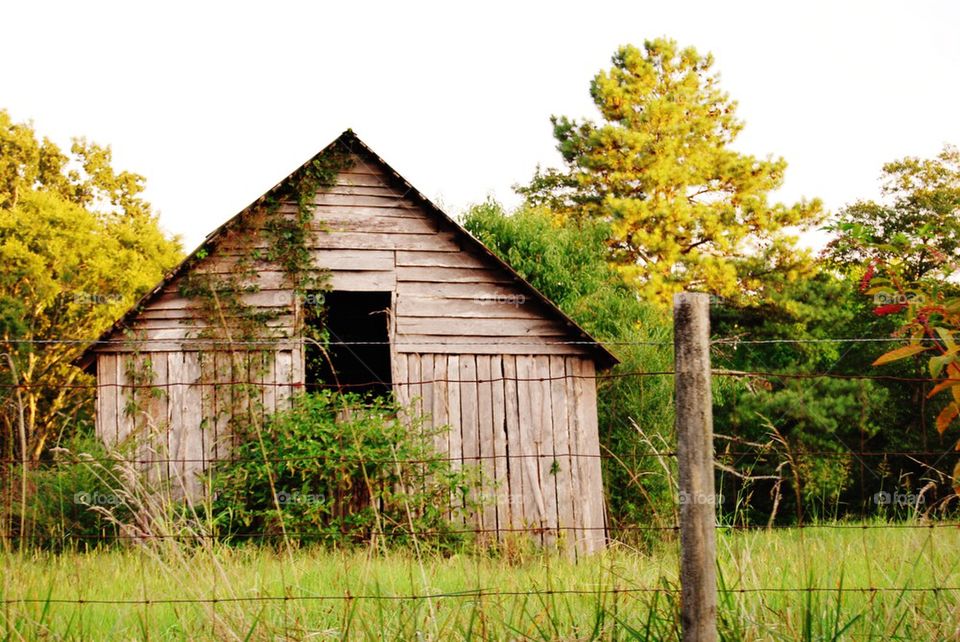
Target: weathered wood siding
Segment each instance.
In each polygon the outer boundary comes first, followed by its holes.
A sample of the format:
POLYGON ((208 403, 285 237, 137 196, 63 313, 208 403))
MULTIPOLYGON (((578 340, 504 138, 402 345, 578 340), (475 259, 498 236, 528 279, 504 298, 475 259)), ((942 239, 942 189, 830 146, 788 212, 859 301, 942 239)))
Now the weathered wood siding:
POLYGON ((401 353, 393 364, 399 400, 416 404, 430 426, 451 428, 437 437, 437 449, 451 458, 455 466, 477 466, 485 483, 479 509, 469 517, 469 523, 491 537, 507 538, 511 532, 532 531, 546 544, 559 545, 582 553, 602 549, 605 539, 605 523, 593 360, 576 356, 401 353))
POLYGON ((234 354, 226 352, 176 351, 103 354, 98 355, 97 376, 98 389, 96 430, 99 437, 111 447, 136 443, 136 450, 126 454, 154 478, 174 479, 189 496, 197 496, 201 488, 201 475, 210 462, 228 457, 233 441, 228 419, 229 412, 256 412, 266 415, 286 406, 294 390, 303 384, 302 356, 299 350, 281 350, 274 352, 234 354), (136 375, 149 369, 153 372, 152 381, 146 381, 136 375))
MULTIPOLYGON (((424 209, 372 160, 359 154, 353 168, 340 174, 334 186, 319 194, 309 241, 317 267, 327 269, 334 290, 391 292, 393 303, 392 355, 395 387, 401 398, 415 401, 432 424, 453 427, 438 439, 437 448, 461 465, 479 465, 487 481, 484 507, 470 518, 477 527, 503 537, 512 530, 534 529, 545 544, 559 541, 571 550, 590 551, 602 547, 605 538, 593 359, 562 319, 518 285, 513 275, 463 239, 453 226, 424 209)), ((251 372, 237 372, 232 354, 211 349, 196 337, 208 324, 197 302, 179 295, 181 278, 171 281, 129 324, 132 335, 98 346, 97 373, 99 386, 97 431, 110 443, 134 434, 152 434, 142 458, 149 461, 172 460, 159 468, 182 479, 187 492, 195 492, 207 461, 228 455, 231 438, 227 430, 226 409, 236 406, 232 384, 250 383, 251 372), (129 366, 150 361, 156 393, 130 399, 129 366)), ((299 306, 278 265, 254 260, 256 292, 243 295, 248 304, 278 313, 270 325, 278 338, 266 358, 260 396, 267 413, 281 406, 304 377, 302 345, 294 333, 299 306)), ((226 275, 236 269, 237 259, 268 248, 269 238, 255 220, 246 232, 227 230, 193 270, 226 275)))
MULTIPOLYGON (((396 329, 395 348, 400 353, 489 354, 587 354, 582 346, 562 344, 571 337, 570 328, 516 284, 511 274, 474 249, 465 247, 454 229, 430 214, 397 187, 378 167, 359 155, 351 169, 340 174, 335 185, 319 194, 309 241, 317 266, 329 270, 331 287, 336 290, 393 292, 395 296, 396 329)), ((208 324, 197 302, 179 295, 182 278, 168 284, 161 295, 146 305, 131 325, 131 338, 117 338, 117 345, 100 346, 101 351, 154 351, 191 349, 191 340, 208 324)), ((256 274, 252 282, 260 290, 243 296, 246 303, 279 315, 270 325, 281 335, 292 335, 297 304, 279 266, 264 260, 252 262, 256 274)), ((271 240, 255 221, 249 233, 229 230, 194 270, 215 274, 231 274, 239 257, 248 258, 254 250, 266 250, 271 240)))

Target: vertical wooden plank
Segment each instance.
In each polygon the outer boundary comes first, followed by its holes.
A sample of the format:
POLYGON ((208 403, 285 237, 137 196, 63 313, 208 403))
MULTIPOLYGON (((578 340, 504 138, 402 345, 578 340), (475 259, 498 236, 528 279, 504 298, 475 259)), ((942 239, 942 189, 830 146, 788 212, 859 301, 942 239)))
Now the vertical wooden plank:
POLYGON ((480 497, 485 539, 495 537, 497 526, 497 500, 495 486, 496 476, 495 467, 493 397, 491 377, 491 357, 487 355, 476 355, 477 394, 478 452, 480 459, 481 480, 480 497))
POLYGON ((507 489, 510 507, 510 519, 509 526, 511 530, 524 528, 526 524, 525 510, 533 511, 533 507, 527 508, 524 502, 527 492, 524 487, 523 459, 521 455, 523 450, 520 427, 519 398, 517 376, 517 358, 512 355, 504 355, 502 360, 506 439, 505 448, 507 456, 507 489))
POLYGON ((128 354, 118 355, 116 374, 117 389, 116 408, 118 431, 118 443, 125 442, 130 436, 133 423, 131 412, 132 392, 128 375, 128 369, 135 357, 128 354))
POLYGON ((542 491, 544 498, 545 522, 544 545, 553 548, 557 540, 558 512, 557 491, 557 478, 560 466, 557 460, 554 445, 553 410, 551 403, 550 358, 545 355, 538 355, 533 358, 534 364, 536 397, 539 402, 539 408, 535 408, 536 433, 538 444, 538 460, 542 491))
POLYGON ((587 502, 591 501, 585 490, 585 485, 582 480, 587 467, 587 463, 580 450, 582 446, 580 437, 582 432, 578 420, 578 400, 575 375, 577 357, 564 357, 565 374, 564 385, 564 392, 568 430, 568 442, 571 453, 570 463, 571 479, 571 492, 573 499, 573 528, 570 533, 575 544, 575 549, 578 555, 587 551, 589 531, 584 530, 588 521, 585 517, 587 502))
POLYGON ((196 353, 199 369, 199 375, 195 386, 198 390, 200 398, 200 457, 202 464, 199 472, 203 474, 202 486, 205 493, 209 480, 209 476, 215 441, 216 425, 216 412, 215 393, 213 384, 215 377, 215 352, 199 351, 196 353))
POLYGON ((302 341, 298 348, 291 350, 291 369, 290 374, 291 394, 297 393, 304 390, 306 373, 305 356, 305 347, 302 341))
MULTIPOLYGON (((478 418, 477 364, 475 355, 460 355, 460 389, 462 449, 464 464, 476 470, 481 469, 478 418)), ((476 504, 478 499, 476 491, 471 491, 468 497, 468 502, 474 506, 470 512, 469 521, 480 529, 484 529, 483 516, 482 510, 476 510, 476 504)))
POLYGON ((411 402, 412 392, 409 380, 409 355, 406 353, 398 353, 396 356, 394 370, 394 384, 396 392, 398 404, 403 408, 407 408, 411 402))
POLYGON ((232 382, 232 358, 230 354, 219 350, 215 355, 216 383, 216 424, 214 446, 214 459, 223 459, 232 456, 232 436, 233 394, 234 386, 232 382))
POLYGON ((584 454, 583 480, 586 499, 585 505, 587 518, 585 526, 590 537, 586 539, 586 551, 591 552, 604 548, 605 539, 605 509, 602 482, 596 405, 595 368, 592 360, 584 358, 576 358, 576 380, 578 423, 580 427, 580 440, 579 451, 584 454))
POLYGON ((417 418, 422 417, 423 413, 423 397, 421 367, 421 355, 413 353, 407 355, 407 381, 409 385, 409 390, 411 410, 417 418))
MULTIPOLYGON (((430 425, 434 435, 434 448, 436 452, 436 457, 445 459, 450 457, 450 432, 448 422, 448 390, 446 381, 447 373, 447 355, 425 355, 425 359, 431 361, 432 365, 434 381, 431 387, 432 399, 431 406, 433 410, 430 425)), ((446 507, 445 514, 449 519, 450 513, 450 507, 446 507)))
POLYGON ((184 368, 183 373, 185 385, 183 407, 182 445, 184 464, 184 490, 188 498, 195 499, 200 498, 201 486, 201 475, 204 468, 203 417, 203 406, 200 386, 201 376, 201 366, 198 352, 185 352, 183 362, 184 368))
POLYGON ((563 356, 550 356, 549 361, 550 393, 555 455, 557 466, 555 478, 556 485, 557 517, 558 534, 564 550, 569 557, 575 557, 575 532, 572 528, 576 523, 574 512, 574 497, 571 493, 572 489, 572 463, 570 455, 571 450, 569 441, 565 389, 565 365, 563 356))
MULTIPOLYGON (((449 439, 451 466, 456 469, 462 467, 463 459, 463 443, 461 419, 460 388, 460 360, 458 355, 449 355, 447 361, 447 387, 448 397, 447 401, 448 421, 451 427, 449 434, 449 439)), ((452 505, 454 520, 462 523, 464 517, 461 510, 463 506, 461 498, 454 498, 452 505)))
POLYGON ((167 421, 169 428, 167 432, 165 460, 167 458, 166 475, 175 490, 179 488, 184 472, 181 461, 182 457, 181 444, 183 440, 183 434, 184 426, 182 418, 185 393, 184 388, 184 364, 182 352, 166 352, 169 386, 169 397, 167 421))
POLYGON ((276 351, 272 351, 264 353, 264 360, 262 376, 261 378, 263 387, 263 403, 265 415, 269 417, 275 413, 277 408, 276 403, 276 351))
POLYGON ((295 372, 293 351, 289 350, 282 350, 277 352, 276 373, 276 380, 278 384, 276 387, 276 400, 278 409, 285 409, 290 407, 290 402, 293 390, 290 384, 294 383, 295 372))
POLYGON ((539 383, 534 381, 535 371, 533 364, 533 357, 520 354, 517 358, 517 381, 520 439, 522 448, 520 453, 524 475, 524 505, 526 526, 536 530, 536 538, 543 544, 543 529, 546 524, 546 514, 540 476, 540 471, 537 460, 539 456, 537 430, 538 426, 534 417, 539 413, 540 403, 538 396, 540 389, 539 383))
POLYGON ((108 446, 115 446, 119 440, 119 425, 117 419, 117 406, 118 390, 116 386, 117 382, 117 367, 118 357, 114 354, 102 354, 98 357, 98 371, 97 375, 99 387, 98 391, 100 408, 100 415, 103 419, 98 421, 99 435, 108 446))
POLYGON ((150 461, 148 475, 148 479, 153 482, 161 482, 165 469, 165 462, 159 461, 166 457, 165 451, 166 437, 169 427, 167 423, 169 392, 166 384, 168 380, 166 356, 162 353, 151 353, 149 357, 149 364, 153 371, 152 388, 145 391, 147 395, 147 425, 145 429, 148 434, 147 445, 150 461))
POLYGON ((508 445, 506 423, 507 406, 504 393, 503 356, 495 355, 490 358, 490 380, 492 420, 492 446, 495 502, 498 536, 502 542, 504 538, 503 529, 508 529, 511 523, 510 506, 510 488, 508 470, 507 449, 508 445))
MULTIPOLYGON (((250 378, 253 386, 256 414, 255 419, 261 428, 265 425, 265 420, 267 415, 265 405, 265 400, 264 377, 266 365, 266 357, 268 353, 264 350, 251 353, 250 378)), ((296 367, 294 364, 292 378, 296 377, 296 367)), ((292 356, 296 354, 296 351, 291 351, 292 356)))
POLYGON ((431 354, 426 354, 420 356, 422 412, 424 417, 423 426, 427 428, 432 427, 433 403, 434 356, 431 354))
POLYGON ((450 437, 449 422, 447 373, 447 355, 438 354, 432 356, 434 376, 434 382, 432 387, 433 397, 432 405, 433 409, 432 425, 435 430, 443 428, 442 432, 437 432, 435 438, 435 445, 438 455, 444 457, 450 457, 450 437))
POLYGON ((104 437, 105 433, 103 427, 103 411, 102 407, 103 397, 102 360, 101 356, 95 355, 96 362, 95 379, 94 416, 94 431, 95 437, 105 443, 107 442, 104 437))

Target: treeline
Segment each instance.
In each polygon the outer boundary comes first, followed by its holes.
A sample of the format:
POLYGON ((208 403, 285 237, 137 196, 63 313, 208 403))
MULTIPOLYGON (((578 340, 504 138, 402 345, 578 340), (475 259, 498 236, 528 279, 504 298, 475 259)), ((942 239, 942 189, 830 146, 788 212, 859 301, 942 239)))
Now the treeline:
MULTIPOLYGON (((714 380, 718 473, 723 519, 753 524, 865 515, 891 509, 876 502, 877 493, 908 493, 923 510, 949 505, 955 456, 948 433, 960 412, 960 367, 953 339, 959 323, 953 276, 960 245, 960 154, 950 146, 933 159, 905 158, 883 166, 883 200, 857 202, 830 214, 817 199, 782 204, 770 196, 783 183, 786 161, 743 154, 731 146, 743 128, 732 99, 722 90, 710 56, 662 39, 617 49, 610 68, 597 73, 589 89, 598 110, 597 120, 552 119, 563 167, 538 170, 527 184, 516 187, 525 201, 512 212, 489 200, 466 212, 465 226, 598 338, 609 343, 622 362, 614 374, 668 372, 672 367, 671 297, 682 289, 709 292, 713 298, 714 367, 730 372, 714 380), (796 235, 813 228, 830 230, 832 241, 819 255, 799 248, 796 235), (899 345, 889 338, 913 344, 880 368, 873 362, 899 345)), ((183 256, 178 239, 167 238, 142 195, 143 178, 111 167, 110 150, 78 138, 67 153, 0 110, 0 456, 7 465, 41 461, 65 438, 91 431, 93 381, 72 364, 88 338, 97 336, 183 256)), ((635 376, 604 378, 600 384, 600 410, 609 511, 614 527, 674 523, 676 506, 671 376, 635 376)), ((19 475, 3 474, 4 504, 20 496, 19 475)))
MULTIPOLYGON (((601 118, 595 121, 553 117, 554 133, 564 166, 538 171, 527 185, 517 187, 525 202, 511 213, 489 200, 466 213, 465 225, 621 357, 616 373, 669 371, 672 366, 670 303, 673 294, 684 289, 710 292, 713 296, 714 368, 732 372, 714 380, 721 519, 738 523, 761 524, 946 509, 953 503, 953 440, 944 437, 960 395, 936 394, 936 380, 953 372, 952 334, 957 325, 953 280, 960 236, 960 154, 950 146, 934 159, 904 158, 883 166, 882 202, 859 201, 831 214, 816 200, 787 204, 774 202, 769 194, 781 185, 787 164, 782 159, 760 160, 730 147, 742 128, 732 100, 721 89, 710 58, 666 39, 617 50, 610 69, 599 72, 589 88, 601 118), (829 230, 832 240, 819 255, 798 248, 796 234, 815 229, 829 230), (877 368, 875 360, 896 347, 902 342, 928 340, 914 355, 877 368), (909 502, 884 501, 908 496, 909 502)), ((664 376, 624 376, 601 382, 600 397, 609 508, 615 526, 674 523, 677 502, 672 493, 673 458, 651 455, 673 451, 672 379, 664 376)))

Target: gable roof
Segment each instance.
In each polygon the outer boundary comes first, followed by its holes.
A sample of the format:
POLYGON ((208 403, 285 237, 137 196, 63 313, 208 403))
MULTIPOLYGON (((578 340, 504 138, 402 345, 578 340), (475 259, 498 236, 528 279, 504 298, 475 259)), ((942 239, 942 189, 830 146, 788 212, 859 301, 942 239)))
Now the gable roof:
POLYGON ((96 339, 73 363, 89 371, 95 362, 94 348, 100 344, 107 342, 114 333, 123 329, 155 298, 198 259, 201 251, 208 252, 229 229, 236 225, 242 216, 256 206, 264 196, 279 187, 293 174, 335 146, 340 145, 349 152, 367 157, 379 166, 387 177, 409 197, 427 212, 451 228, 464 245, 478 251, 509 274, 518 288, 546 307, 551 314, 569 329, 571 341, 582 344, 592 354, 599 368, 608 368, 619 363, 619 359, 591 336, 578 324, 518 273, 507 263, 414 187, 361 140, 352 130, 348 129, 336 139, 249 205, 207 235, 197 248, 163 278, 157 286, 138 300, 134 305, 96 339))

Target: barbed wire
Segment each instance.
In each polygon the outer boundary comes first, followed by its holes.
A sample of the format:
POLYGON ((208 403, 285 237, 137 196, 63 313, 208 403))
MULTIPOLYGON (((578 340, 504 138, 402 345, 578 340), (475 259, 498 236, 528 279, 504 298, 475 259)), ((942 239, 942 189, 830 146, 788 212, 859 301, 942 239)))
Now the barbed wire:
MULTIPOLYGON (((442 377, 388 382, 375 380, 337 384, 249 380, 231 380, 213 381, 198 379, 191 381, 169 381, 149 383, 104 382, 69 384, 48 383, 44 382, 0 383, 0 388, 13 389, 99 389, 144 390, 161 389, 176 386, 216 387, 235 386, 245 386, 269 388, 348 389, 363 389, 386 384, 405 389, 431 384, 441 383, 466 385, 508 382, 542 383, 572 379, 602 381, 638 377, 659 377, 676 375, 673 370, 645 371, 633 370, 617 372, 588 374, 566 373, 562 375, 533 377, 503 376, 470 379, 442 377)), ((808 373, 714 369, 711 374, 718 377, 749 378, 869 380, 914 383, 960 383, 960 378, 947 376, 940 378, 875 374, 849 374, 828 372, 808 373)))
MULTIPOLYGON (((624 595, 658 593, 680 594, 681 588, 661 585, 640 587, 598 587, 578 589, 548 589, 510 590, 472 589, 461 591, 401 594, 353 593, 318 595, 290 594, 276 595, 173 598, 110 599, 100 598, 0 598, 0 604, 49 604, 139 606, 171 604, 198 604, 321 601, 419 601, 424 600, 506 598, 524 597, 624 595)), ((780 593, 951 593, 960 591, 960 587, 953 586, 933 587, 900 587, 880 586, 858 587, 843 586, 831 587, 767 587, 731 588, 722 586, 717 589, 720 594, 780 593)))
MULTIPOLYGON (((500 535, 527 534, 539 536, 560 535, 567 533, 598 533, 614 542, 608 533, 643 533, 648 532, 679 533, 679 525, 639 524, 617 525, 600 526, 565 525, 561 526, 482 527, 477 526, 443 529, 412 529, 405 527, 384 528, 378 531, 365 531, 352 534, 363 541, 365 535, 397 539, 406 537, 437 538, 466 535, 500 535)), ((305 531, 272 531, 161 533, 65 533, 58 535, 31 533, 11 533, 0 538, 53 543, 73 540, 106 542, 130 540, 135 541, 167 540, 184 541, 223 541, 251 539, 270 541, 287 539, 302 540, 328 540, 333 534, 318 529, 305 531)), ((926 522, 846 523, 740 524, 715 524, 717 532, 746 532, 755 533, 806 530, 836 530, 859 531, 894 530, 927 531, 945 529, 960 529, 960 522, 931 520, 926 522)), ((875 515, 860 515, 861 519, 875 518, 875 515)), ((339 532, 335 535, 349 537, 351 533, 339 532)))
MULTIPOLYGON (((96 346, 102 345, 123 347, 128 346, 170 343, 227 346, 275 346, 277 342, 299 343, 299 339, 295 337, 280 337, 256 340, 235 340, 185 337, 172 339, 148 338, 101 339, 65 338, 7 338, 0 341, 9 344, 70 344, 96 346)), ((820 344, 899 343, 910 341, 935 344, 938 340, 927 337, 915 339, 886 336, 882 337, 850 337, 795 339, 751 339, 739 337, 716 337, 711 339, 711 345, 820 344)), ((528 346, 551 345, 590 346, 601 347, 607 345, 638 346, 674 346, 673 340, 555 340, 545 337, 532 341, 505 340, 499 337, 496 343, 489 341, 450 341, 451 345, 500 346, 528 346)), ((439 340, 404 340, 400 334, 394 341, 330 341, 323 344, 332 346, 371 345, 437 345, 439 340)))
MULTIPOLYGON (((120 464, 141 465, 175 463, 186 464, 197 463, 208 464, 256 462, 263 463, 320 462, 326 463, 426 465, 431 463, 537 459, 593 459, 619 461, 626 459, 676 457, 676 451, 640 451, 619 455, 608 453, 589 453, 569 451, 560 452, 471 454, 417 458, 382 458, 348 457, 340 455, 306 455, 279 457, 239 456, 184 457, 100 455, 57 449, 54 456, 72 456, 71 461, 57 458, 27 461, 33 465, 60 465, 120 464)), ((816 457, 820 458, 885 457, 940 458, 960 453, 952 449, 937 451, 797 451, 789 453, 792 458, 816 457)), ((758 446, 757 450, 717 450, 716 457, 765 457, 786 456, 787 452, 758 446)), ((19 458, 0 458, 0 464, 19 465, 25 462, 19 458)), ((230 444, 222 443, 225 450, 230 444)))

